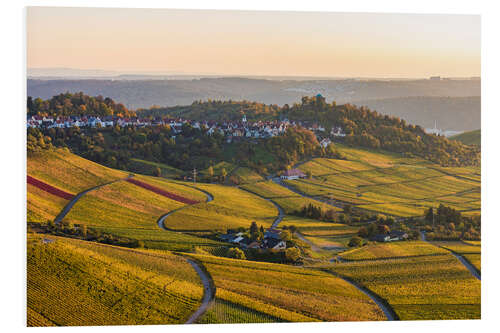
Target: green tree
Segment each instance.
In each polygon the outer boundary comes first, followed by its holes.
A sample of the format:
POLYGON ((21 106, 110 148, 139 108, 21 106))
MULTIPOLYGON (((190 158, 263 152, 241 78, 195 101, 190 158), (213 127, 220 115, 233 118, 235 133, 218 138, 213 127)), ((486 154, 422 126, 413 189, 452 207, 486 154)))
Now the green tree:
POLYGON ((227 255, 229 258, 233 258, 237 259, 246 260, 246 258, 245 254, 241 249, 233 247, 229 249, 227 255))
POLYGON ((284 241, 291 241, 292 239, 292 235, 290 231, 288 230, 283 230, 280 234, 281 239, 284 241))
POLYGON ((285 256, 287 260, 287 261, 296 263, 300 258, 300 253, 299 249, 295 247, 290 247, 292 248, 287 248, 285 251, 285 256))
POLYGON ((225 180, 227 176, 227 172, 225 168, 222 168, 221 171, 221 176, 223 181, 225 181, 225 180))
POLYGON ((369 234, 368 235, 368 231, 365 227, 361 227, 358 231, 358 236, 360 237, 367 238, 369 234))
POLYGON ((212 177, 213 179, 214 174, 214 170, 212 166, 209 166, 208 170, 207 171, 208 175, 211 181, 212 177))
POLYGON ((158 167, 156 167, 154 171, 154 176, 159 177, 161 176, 161 169, 158 167))
POLYGON ((257 225, 255 221, 254 220, 251 224, 250 229, 250 234, 253 234, 251 235, 258 233, 259 230, 257 225))
POLYGON ((348 244, 349 247, 360 247, 363 243, 363 242, 362 238, 358 237, 359 236, 355 236, 351 238, 348 244))

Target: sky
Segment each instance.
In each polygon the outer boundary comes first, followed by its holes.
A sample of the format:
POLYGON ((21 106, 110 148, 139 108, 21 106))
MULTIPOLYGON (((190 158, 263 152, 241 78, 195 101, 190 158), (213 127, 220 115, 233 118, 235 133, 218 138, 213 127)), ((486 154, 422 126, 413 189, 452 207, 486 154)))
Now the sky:
POLYGON ((325 12, 227 11, 193 10, 39 7, 30 7, 27 11, 27 68, 60 68, 93 69, 131 73, 291 76, 419 78, 437 75, 448 77, 481 76, 481 56, 480 15, 339 13, 325 12))

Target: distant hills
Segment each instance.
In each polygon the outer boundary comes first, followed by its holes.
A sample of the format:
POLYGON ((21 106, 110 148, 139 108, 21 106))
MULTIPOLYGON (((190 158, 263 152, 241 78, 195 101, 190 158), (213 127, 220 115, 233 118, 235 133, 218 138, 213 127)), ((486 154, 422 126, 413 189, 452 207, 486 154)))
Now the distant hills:
POLYGON ((475 145, 481 145, 481 130, 479 129, 480 130, 476 130, 463 133, 462 134, 450 137, 449 139, 459 141, 465 144, 470 145, 474 144, 475 145))
POLYGON ((297 103, 304 96, 320 94, 329 101, 335 101, 339 104, 350 103, 367 106, 383 113, 402 117, 411 122, 426 127, 433 127, 435 119, 441 129, 462 130, 472 130, 478 128, 480 116, 480 98, 471 96, 480 96, 480 80, 465 79, 449 80, 361 80, 348 79, 302 80, 253 79, 233 77, 220 78, 139 80, 135 79, 59 79, 55 80, 39 79, 28 79, 27 92, 29 96, 48 99, 63 92, 83 92, 90 96, 102 95, 124 103, 128 109, 148 108, 154 105, 163 106, 189 105, 196 100, 245 100, 280 105, 297 103))
POLYGON ((399 117, 406 120, 410 123, 417 124, 425 128, 433 128, 437 121, 437 127, 443 130, 468 131, 481 128, 481 96, 463 97, 418 96, 415 97, 405 97, 369 100, 358 101, 354 103, 359 106, 366 106, 383 114, 387 114, 399 117))

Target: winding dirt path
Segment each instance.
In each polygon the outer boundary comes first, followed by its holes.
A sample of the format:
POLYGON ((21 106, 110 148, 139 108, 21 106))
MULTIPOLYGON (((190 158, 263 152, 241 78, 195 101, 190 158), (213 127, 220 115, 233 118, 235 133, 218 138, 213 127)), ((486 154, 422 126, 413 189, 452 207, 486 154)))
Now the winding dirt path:
POLYGON ((381 297, 372 291, 365 287, 360 285, 354 281, 347 277, 343 276, 337 274, 332 272, 332 274, 345 281, 353 286, 360 291, 366 295, 382 310, 388 321, 394 321, 399 320, 398 316, 390 305, 381 297))
POLYGON ((240 189, 250 193, 272 203, 278 210, 278 215, 271 225, 270 229, 274 229, 277 228, 279 224, 283 219, 285 215, 283 208, 273 200, 265 197, 257 193, 241 187, 237 187, 240 189))
MULTIPOLYGON (((166 227, 164 221, 165 223, 166 218, 178 211, 190 206, 191 205, 186 205, 179 208, 173 210, 163 215, 159 218, 157 222, 159 227, 164 230, 169 231, 182 232, 187 231, 191 231, 189 230, 177 230, 171 229, 166 227)), ((183 184, 183 185, 197 190, 204 193, 205 194, 207 198, 205 202, 207 203, 212 201, 214 200, 214 196, 210 193, 207 191, 198 188, 194 186, 183 184)))
POLYGON ((118 182, 127 180, 133 177, 133 175, 130 175, 125 178, 120 179, 112 181, 107 183, 101 184, 83 191, 74 196, 71 200, 62 210, 56 217, 54 220, 54 224, 59 224, 62 220, 69 212, 76 202, 84 195, 89 192, 100 188, 107 185, 118 182))
POLYGON ((202 264, 192 259, 185 258, 192 266, 200 277, 202 281, 204 288, 204 292, 202 302, 200 306, 190 317, 186 322, 186 324, 192 324, 196 322, 208 309, 213 303, 215 299, 216 288, 212 278, 208 272, 202 264))
MULTIPOLYGON (((194 312, 186 322, 186 324, 194 324, 208 309, 214 302, 216 290, 215 285, 212 278, 204 266, 199 262, 191 258, 184 257, 197 273, 201 280, 204 288, 204 292, 201 304, 198 309, 194 312)), ((177 230, 172 230, 166 227, 164 223, 165 219, 169 216, 178 211, 190 206, 191 205, 187 205, 171 211, 165 214, 159 218, 157 222, 159 227, 163 230, 168 231, 173 231, 182 232, 177 230)), ((204 193, 207 197, 206 202, 213 201, 214 197, 212 194, 204 190, 197 188, 194 186, 184 185, 193 188, 204 193)))

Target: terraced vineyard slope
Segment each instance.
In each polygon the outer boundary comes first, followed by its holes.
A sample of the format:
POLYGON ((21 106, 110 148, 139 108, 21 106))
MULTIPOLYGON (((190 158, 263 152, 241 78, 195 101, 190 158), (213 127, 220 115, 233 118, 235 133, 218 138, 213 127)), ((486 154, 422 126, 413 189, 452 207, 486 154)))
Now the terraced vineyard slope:
POLYGON ((27 257, 28 286, 27 293, 27 326, 66 326, 115 325, 184 323, 197 308, 203 295, 203 290, 200 279, 193 268, 185 259, 165 252, 161 253, 133 250, 65 238, 29 234, 28 238, 27 257))
POLYGON ((481 284, 454 256, 433 245, 420 242, 403 242, 399 243, 371 246, 347 253, 342 256, 353 261, 333 264, 329 270, 351 279, 357 283, 368 288, 387 301, 394 310, 401 320, 463 319, 479 319, 481 315, 481 284))
POLYGON ((466 215, 476 214, 480 213, 481 172, 479 167, 445 168, 417 158, 404 158, 399 155, 385 152, 351 148, 340 144, 335 145, 346 160, 336 159, 317 158, 298 166, 301 170, 312 174, 312 179, 289 180, 286 184, 305 194, 315 197, 348 203, 356 207, 369 211, 404 217, 417 216, 422 216, 428 207, 436 207, 440 204, 454 208, 466 215))
POLYGON ((276 264, 251 262, 203 255, 193 255, 197 260, 201 261, 213 278, 216 286, 216 298, 214 306, 200 319, 200 323, 234 323, 257 322, 289 322, 334 321, 386 320, 384 314, 368 297, 346 282, 330 274, 315 270, 276 264))
POLYGON ((67 221, 77 224, 83 224, 94 229, 121 237, 143 241, 146 247, 151 248, 175 250, 191 250, 194 246, 209 245, 217 245, 218 242, 185 234, 160 229, 157 223, 158 218, 168 212, 184 207, 186 203, 175 200, 170 196, 163 195, 167 193, 182 201, 189 201, 198 202, 207 199, 204 193, 180 183, 147 176, 138 176, 133 178, 137 180, 143 185, 147 184, 156 189, 161 189, 164 193, 159 193, 143 186, 128 182, 121 182, 110 184, 88 193, 77 202, 66 217, 67 221))

